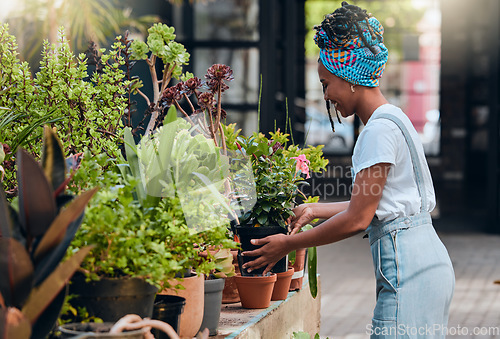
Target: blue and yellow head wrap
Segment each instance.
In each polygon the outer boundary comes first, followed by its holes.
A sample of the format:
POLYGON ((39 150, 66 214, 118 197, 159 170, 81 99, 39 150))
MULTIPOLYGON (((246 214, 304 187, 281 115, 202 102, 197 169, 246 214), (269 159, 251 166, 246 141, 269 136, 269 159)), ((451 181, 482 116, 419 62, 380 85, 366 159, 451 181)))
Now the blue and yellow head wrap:
POLYGON ((383 36, 384 29, 378 20, 373 17, 368 17, 364 20, 347 21, 343 19, 336 20, 335 12, 325 18, 322 24, 316 27, 317 32, 314 39, 320 50, 320 58, 324 66, 333 74, 353 84, 376 88, 379 84, 379 79, 382 75, 388 58, 388 51, 386 47, 383 43, 383 36), (358 33, 362 31, 362 36, 358 33), (335 34, 335 32, 340 32, 340 34, 335 34))

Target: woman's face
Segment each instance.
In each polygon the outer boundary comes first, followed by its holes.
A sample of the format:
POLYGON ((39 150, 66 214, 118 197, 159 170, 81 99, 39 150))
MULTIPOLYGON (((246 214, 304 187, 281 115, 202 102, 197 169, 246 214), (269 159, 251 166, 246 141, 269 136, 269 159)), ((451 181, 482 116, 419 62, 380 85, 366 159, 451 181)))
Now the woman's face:
POLYGON ((351 90, 350 83, 334 75, 329 71, 325 67, 320 60, 318 63, 318 75, 323 87, 324 99, 330 102, 344 118, 345 118, 354 114, 354 104, 353 97, 354 93, 351 90))

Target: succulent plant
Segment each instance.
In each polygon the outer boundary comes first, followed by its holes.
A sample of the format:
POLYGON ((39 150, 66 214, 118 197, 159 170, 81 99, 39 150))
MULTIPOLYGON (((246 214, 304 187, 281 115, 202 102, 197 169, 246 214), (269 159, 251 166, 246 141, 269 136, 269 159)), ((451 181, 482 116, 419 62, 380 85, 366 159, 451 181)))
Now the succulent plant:
POLYGON ((0 273, 2 277, 0 281, 0 338, 43 338, 49 333, 56 321, 66 293, 64 287, 91 248, 84 248, 62 263, 61 262, 72 239, 82 220, 85 206, 96 191, 92 189, 76 197, 64 194, 65 188, 72 176, 67 176, 66 163, 60 142, 52 129, 45 126, 42 166, 29 154, 21 148, 17 153, 17 176, 19 191, 17 210, 7 202, 3 189, 0 189, 0 273))

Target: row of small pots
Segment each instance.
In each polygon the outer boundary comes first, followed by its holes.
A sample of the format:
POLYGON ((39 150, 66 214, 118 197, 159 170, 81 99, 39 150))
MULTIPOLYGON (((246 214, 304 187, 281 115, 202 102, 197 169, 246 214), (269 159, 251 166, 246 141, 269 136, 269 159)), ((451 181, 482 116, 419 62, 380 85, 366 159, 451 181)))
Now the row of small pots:
POLYGON ((255 309, 256 308, 267 308, 272 300, 283 300, 287 298, 292 277, 294 270, 292 266, 287 272, 279 273, 275 273, 265 276, 247 276, 237 275, 235 280, 240 298, 241 303, 243 308, 255 309))

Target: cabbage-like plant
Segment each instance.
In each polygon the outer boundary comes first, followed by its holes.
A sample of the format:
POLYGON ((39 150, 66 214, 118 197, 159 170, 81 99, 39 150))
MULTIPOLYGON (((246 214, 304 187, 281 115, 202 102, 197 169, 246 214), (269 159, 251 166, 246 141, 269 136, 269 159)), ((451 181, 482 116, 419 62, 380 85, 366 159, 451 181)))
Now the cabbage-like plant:
POLYGON ((19 192, 17 209, 7 202, 3 189, 0 189, 0 276, 0 338, 44 338, 55 324, 66 293, 65 286, 91 248, 90 246, 83 248, 67 260, 61 263, 68 247, 82 220, 85 206, 97 189, 92 189, 76 197, 65 194, 65 189, 71 177, 67 175, 66 164, 61 145, 54 131, 50 127, 45 127, 42 166, 38 164, 32 156, 22 149, 18 150, 16 158, 19 192))

